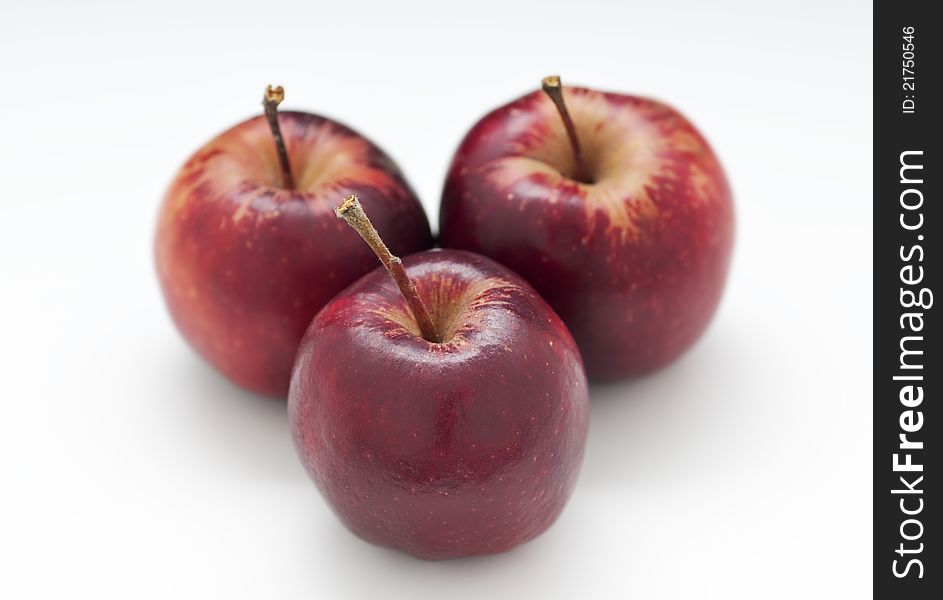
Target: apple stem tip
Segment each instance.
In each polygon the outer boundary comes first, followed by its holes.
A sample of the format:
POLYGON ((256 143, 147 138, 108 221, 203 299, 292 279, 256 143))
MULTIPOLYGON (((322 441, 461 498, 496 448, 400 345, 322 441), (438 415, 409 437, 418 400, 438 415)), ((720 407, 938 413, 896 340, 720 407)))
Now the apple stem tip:
POLYGON ((281 103, 284 99, 284 88, 280 86, 273 87, 272 85, 267 85, 265 92, 265 101, 274 103, 276 106, 281 103))
POLYGON ((363 209, 356 195, 350 195, 334 210, 337 217, 343 219, 355 230, 374 252, 384 267, 395 281, 406 301, 416 321, 423 338, 430 342, 437 343, 441 341, 427 308, 419 295, 415 285, 409 277, 400 258, 394 255, 385 244, 363 209))
POLYGON ((294 189, 294 182, 291 171, 290 164, 286 148, 279 124, 278 119, 277 107, 284 99, 284 89, 281 85, 275 87, 268 85, 265 90, 263 101, 264 112, 273 136, 279 160, 281 171, 282 186, 287 189, 294 189))
POLYGON ((585 182, 585 170, 581 147, 572 118, 564 100, 561 78, 557 75, 550 75, 542 79, 542 89, 552 100, 563 122, 573 153, 575 165, 574 179, 585 182))

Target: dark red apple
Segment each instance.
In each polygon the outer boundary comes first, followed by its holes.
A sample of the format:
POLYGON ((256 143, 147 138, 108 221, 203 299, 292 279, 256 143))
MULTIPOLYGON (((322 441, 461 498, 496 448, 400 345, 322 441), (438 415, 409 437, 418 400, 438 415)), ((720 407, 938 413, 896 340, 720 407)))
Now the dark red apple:
POLYGON ((393 547, 430 560, 503 552, 540 534, 557 518, 571 494, 580 466, 587 433, 588 405, 587 383, 577 347, 562 321, 525 281, 507 269, 480 255, 454 250, 433 250, 405 257, 406 270, 395 262, 390 266, 408 296, 413 289, 432 328, 427 340, 403 292, 383 269, 374 270, 341 293, 316 316, 300 346, 288 398, 293 439, 306 469, 342 521, 356 534, 373 543, 393 547))
POLYGON ((708 324, 722 296, 733 241, 734 219, 731 191, 719 161, 702 135, 679 112, 655 100, 573 87, 560 88, 559 78, 546 78, 544 91, 535 91, 488 114, 471 129, 457 151, 445 182, 440 221, 442 246, 480 252, 508 266, 529 281, 565 321, 579 344, 590 377, 616 378, 646 373, 671 362, 696 341, 708 324))
MULTIPOLYGON (((179 330, 195 349, 225 375, 245 389, 285 397, 298 344, 316 312, 339 291, 375 267, 375 258, 354 232, 334 216, 336 198, 356 192, 374 216, 377 227, 397 252, 408 253, 432 247, 429 225, 420 204, 395 163, 374 144, 344 125, 317 115, 287 111, 276 118, 274 132, 284 139, 284 155, 273 140, 273 130, 262 116, 243 122, 213 139, 186 162, 170 186, 161 209, 155 244, 157 271, 170 312, 179 330)), ((274 119, 279 90, 271 90, 266 103, 268 116, 274 119)))

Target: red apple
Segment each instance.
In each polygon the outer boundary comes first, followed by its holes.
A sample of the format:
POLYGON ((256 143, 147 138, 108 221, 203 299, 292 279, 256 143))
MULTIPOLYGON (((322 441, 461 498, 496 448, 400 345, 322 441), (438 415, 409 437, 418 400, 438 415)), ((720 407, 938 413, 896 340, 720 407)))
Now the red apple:
MULTIPOLYGON (((375 258, 354 233, 332 213, 338 196, 356 192, 374 216, 377 227, 397 252, 408 253, 431 247, 432 241, 427 219, 415 195, 392 160, 366 138, 338 122, 312 114, 287 111, 278 116, 274 131, 285 143, 278 147, 265 117, 259 116, 239 124, 207 143, 186 162, 170 186, 161 209, 155 244, 157 270, 169 311, 182 334, 201 355, 233 381, 248 390, 285 397, 298 344, 316 312, 339 291, 375 267, 375 258)), ((276 89, 266 102, 268 116, 275 119, 276 89)))
POLYGON ((544 91, 535 91, 488 114, 471 129, 457 151, 445 182, 440 222, 442 246, 476 251, 498 260, 527 279, 566 322, 578 343, 590 377, 615 378, 647 373, 674 360, 697 340, 708 324, 722 296, 733 241, 734 219, 731 192, 720 163, 702 135, 679 112, 655 100, 559 85, 559 78, 546 78, 544 91))
POLYGON ((588 388, 578 349, 562 321, 525 281, 507 269, 480 255, 454 250, 434 250, 407 256, 395 283, 383 269, 374 270, 341 293, 316 316, 300 346, 289 396, 289 413, 295 445, 307 470, 340 519, 356 534, 373 543, 393 547, 429 560, 505 551, 540 534, 557 518, 571 494, 580 466, 587 434, 588 388), (428 340, 397 283, 412 289, 433 327, 428 340))

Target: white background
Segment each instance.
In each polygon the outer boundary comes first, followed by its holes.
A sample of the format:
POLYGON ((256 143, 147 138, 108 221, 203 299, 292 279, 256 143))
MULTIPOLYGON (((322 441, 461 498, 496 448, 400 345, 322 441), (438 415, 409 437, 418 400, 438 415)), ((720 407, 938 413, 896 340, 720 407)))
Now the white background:
POLYGON ((473 3, 355 2, 165 1, 139 6, 129 3, 4 1, 0 9, 0 370, 0 598, 696 598, 861 598, 871 590, 872 226, 872 7, 868 2, 520 2, 480 0, 473 3), (508 555, 433 564, 366 544, 346 531, 327 508, 299 464, 289 438, 284 404, 239 391, 198 359, 175 332, 161 301, 150 254, 156 211, 166 184, 189 153, 223 129, 257 112, 265 83, 286 85, 288 107, 339 117, 371 137, 395 157, 419 192, 433 224, 447 162, 464 132, 484 112, 536 87, 542 75, 558 72, 570 83, 659 97, 689 115, 716 147, 735 188, 738 222, 735 258, 725 300, 708 334, 677 364, 645 380, 593 388, 590 441, 579 485, 561 519, 546 534, 508 555))

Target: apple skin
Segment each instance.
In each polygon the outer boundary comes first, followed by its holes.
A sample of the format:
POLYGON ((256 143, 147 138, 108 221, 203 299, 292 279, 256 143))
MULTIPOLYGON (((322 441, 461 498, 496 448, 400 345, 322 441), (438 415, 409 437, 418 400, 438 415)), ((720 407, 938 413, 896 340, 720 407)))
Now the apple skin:
POLYGON ((501 262, 528 280, 563 319, 579 344, 590 378, 615 379, 647 373, 670 363, 695 342, 707 326, 722 296, 735 232, 731 191, 721 165, 702 135, 677 111, 654 100, 565 86, 564 95, 593 183, 572 180, 576 162, 559 113, 543 91, 531 93, 486 115, 470 130, 454 156, 444 188, 440 218, 441 245, 482 253, 501 262))
POLYGON ((371 543, 397 548, 422 558, 434 560, 502 552, 536 536, 552 524, 569 498, 579 471, 587 434, 589 400, 587 382, 578 349, 562 321, 525 281, 497 263, 479 255, 453 250, 433 250, 405 257, 403 262, 436 323, 450 332, 449 341, 437 344, 423 340, 398 288, 383 269, 374 270, 340 294, 316 316, 300 346, 289 397, 290 422, 295 444, 303 464, 340 519, 355 533, 371 543))
POLYGON ((429 223, 416 196, 394 163, 376 145, 345 126, 317 115, 285 111, 278 116, 297 190, 281 189, 279 165, 271 131, 261 115, 239 124, 207 143, 185 163, 170 186, 160 211, 155 247, 157 271, 167 305, 177 327, 197 352, 235 383, 254 392, 285 398, 298 344, 316 312, 339 291, 376 266, 376 258, 355 233, 332 213, 340 198, 356 193, 393 251, 405 254, 432 247, 429 223))

